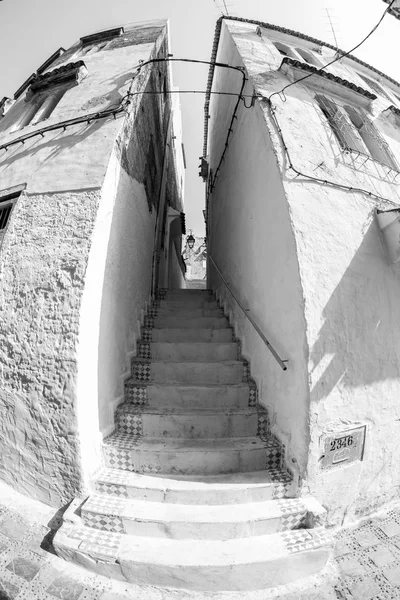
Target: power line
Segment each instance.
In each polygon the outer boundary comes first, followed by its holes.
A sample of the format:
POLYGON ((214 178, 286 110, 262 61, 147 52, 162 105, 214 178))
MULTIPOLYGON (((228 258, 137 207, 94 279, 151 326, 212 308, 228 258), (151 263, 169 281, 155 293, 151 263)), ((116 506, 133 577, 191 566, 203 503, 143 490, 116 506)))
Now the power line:
POLYGON ((274 92, 268 97, 269 102, 273 96, 282 94, 285 90, 294 85, 297 84, 322 71, 336 62, 347 56, 357 50, 361 45, 365 43, 378 28, 382 22, 385 16, 389 11, 393 5, 398 0, 392 0, 388 7, 385 10, 382 16, 378 22, 368 34, 358 44, 348 51, 344 53, 339 55, 334 59, 316 71, 308 74, 299 79, 294 82, 290 83, 283 87, 280 91, 274 92))

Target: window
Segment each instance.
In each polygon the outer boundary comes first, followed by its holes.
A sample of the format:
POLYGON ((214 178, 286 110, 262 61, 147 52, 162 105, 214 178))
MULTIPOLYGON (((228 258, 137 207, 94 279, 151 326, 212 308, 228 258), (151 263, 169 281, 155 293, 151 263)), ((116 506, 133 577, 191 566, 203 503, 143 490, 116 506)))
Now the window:
POLYGON ((48 118, 51 114, 65 93, 68 89, 67 85, 55 89, 49 94, 40 93, 35 95, 27 102, 27 106, 19 119, 11 130, 12 131, 17 131, 30 124, 34 125, 48 118))
POLYGON ((278 51, 279 51, 281 55, 290 57, 294 57, 293 53, 290 48, 290 47, 283 44, 279 42, 273 42, 273 44, 278 51))
POLYGON ((52 113, 66 92, 81 81, 86 76, 87 72, 85 65, 83 61, 70 63, 48 72, 29 79, 28 89, 25 98, 18 101, 1 121, 1 130, 11 126, 10 131, 14 132, 20 130, 30 124, 34 125, 48 118, 52 113))
POLYGON ((392 100, 388 93, 385 90, 379 83, 360 73, 358 73, 358 76, 366 82, 369 87, 375 91, 378 95, 386 97, 391 103, 393 101, 392 100))
POLYGON ((300 48, 295 48, 296 51, 304 61, 320 69, 322 65, 320 63, 313 55, 312 53, 307 51, 300 48))
POLYGON ((373 124, 366 115, 353 107, 347 105, 341 106, 336 105, 336 103, 322 95, 316 95, 316 99, 321 110, 327 119, 330 126, 343 151, 352 152, 372 158, 382 164, 396 171, 400 170, 396 160, 387 143, 373 124))
POLYGON ((25 184, 0 192, 0 246, 1 246, 10 218, 14 205, 17 201, 22 191, 26 188, 26 184, 25 184))
POLYGON ((91 53, 94 53, 106 47, 110 41, 124 33, 124 29, 121 27, 112 29, 87 36, 80 38, 81 46, 81 53, 84 55, 91 53))

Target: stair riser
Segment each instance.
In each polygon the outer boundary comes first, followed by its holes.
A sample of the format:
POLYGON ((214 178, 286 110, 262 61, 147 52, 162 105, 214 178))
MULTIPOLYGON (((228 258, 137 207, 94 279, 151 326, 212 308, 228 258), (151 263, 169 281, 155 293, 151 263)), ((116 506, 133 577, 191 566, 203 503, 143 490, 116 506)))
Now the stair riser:
POLYGON ((132 362, 132 378, 137 381, 146 381, 171 384, 173 383, 212 384, 236 384, 243 381, 244 372, 243 365, 239 363, 227 365, 223 363, 169 363, 157 362, 147 363, 143 368, 142 363, 132 362))
POLYGON ((305 578, 321 570, 325 565, 330 555, 330 550, 328 546, 305 552, 301 552, 280 557, 275 560, 265 560, 260 556, 259 561, 248 564, 213 565, 211 555, 209 566, 184 565, 174 566, 144 562, 136 562, 121 557, 119 561, 122 572, 128 581, 140 585, 153 585, 157 581, 157 586, 169 588, 179 588, 202 591, 246 591, 273 588, 277 586, 286 584, 301 578, 305 578))
POLYGON ((126 433, 132 433, 132 419, 141 418, 143 436, 156 437, 189 438, 187 439, 202 438, 239 437, 249 437, 257 435, 257 414, 253 413, 234 415, 219 413, 214 415, 182 414, 165 415, 137 414, 131 414, 121 411, 117 416, 116 421, 117 429, 126 433))
MULTIPOLYGON (((280 532, 288 530, 288 523, 294 527, 300 525, 306 516, 305 511, 283 516, 275 515, 251 522, 251 514, 248 522, 241 523, 211 522, 191 522, 143 520, 139 518, 118 515, 116 510, 113 514, 120 521, 115 525, 115 529, 106 529, 116 533, 121 532, 121 526, 125 534, 150 537, 176 539, 223 540, 243 538, 280 532)), ((82 518, 87 526, 99 529, 103 529, 100 522, 105 515, 106 520, 110 513, 100 513, 89 511, 82 508, 82 518)))
POLYGON ((238 358, 238 343, 228 343, 224 344, 218 343, 151 343, 150 350, 152 359, 156 360, 175 361, 201 361, 199 362, 237 360, 238 358))
POLYGON ((211 309, 195 308, 185 306, 185 307, 174 309, 167 308, 163 309, 159 308, 156 315, 157 318, 182 318, 186 319, 189 318, 193 319, 202 318, 221 318, 225 316, 220 308, 211 309))
POLYGON ((232 342, 233 338, 233 333, 231 328, 223 328, 215 329, 209 328, 183 329, 179 324, 177 328, 153 329, 151 330, 152 342, 159 342, 179 343, 186 342, 199 342, 203 343, 207 342, 218 343, 223 343, 232 342))
MULTIPOLYGON (((207 410, 212 409, 218 410, 225 409, 246 408, 249 406, 250 390, 246 384, 241 384, 237 386, 232 386, 224 385, 212 387, 174 385, 163 386, 159 384, 156 384, 147 386, 147 406, 162 409, 169 408, 173 409, 200 408, 207 410)), ((126 401, 135 404, 136 396, 135 392, 127 390, 125 395, 126 401)))
POLYGON ((183 309, 184 310, 189 308, 200 309, 216 309, 220 308, 217 302, 211 297, 209 298, 192 299, 178 300, 166 300, 160 301, 158 305, 160 309, 179 310, 183 309))
MULTIPOLYGON (((231 490, 226 491, 222 488, 218 490, 184 490, 180 491, 164 489, 154 489, 130 486, 123 486, 123 495, 128 498, 138 500, 153 502, 164 502, 172 504, 204 505, 244 504, 246 503, 268 501, 277 497, 282 498, 291 498, 295 496, 294 482, 290 482, 284 486, 271 483, 257 488, 247 488, 243 485, 243 489, 231 490)), ((117 486, 100 481, 96 481, 95 485, 96 491, 116 497, 121 497, 121 486, 117 486)))
POLYGON ((139 443, 136 449, 118 449, 117 456, 108 447, 104 447, 105 466, 115 468, 142 473, 151 473, 183 475, 206 475, 265 470, 266 469, 268 449, 264 448, 258 448, 254 450, 233 450, 221 452, 205 451, 173 451, 155 452, 142 450, 139 443))
POLYGON ((201 317, 193 318, 185 317, 187 318, 173 317, 154 317, 154 328, 159 329, 203 329, 207 328, 222 329, 229 327, 228 320, 224 317, 201 317))

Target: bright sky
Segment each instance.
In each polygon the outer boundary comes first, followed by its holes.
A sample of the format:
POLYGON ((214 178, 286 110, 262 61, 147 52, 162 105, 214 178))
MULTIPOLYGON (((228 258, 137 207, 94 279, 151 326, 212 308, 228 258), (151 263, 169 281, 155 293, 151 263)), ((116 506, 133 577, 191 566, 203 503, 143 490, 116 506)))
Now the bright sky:
MULTIPOLYGON (((81 36, 119 25, 166 17, 170 19, 172 50, 175 58, 192 58, 209 60, 216 21, 224 7, 224 0, 98 0, 3 0, 0 4, 0 98, 12 95, 25 79, 60 46, 67 48, 81 36)), ((387 6, 380 0, 283 0, 275 2, 267 0, 226 0, 228 10, 231 15, 264 21, 296 30, 334 44, 325 8, 329 8, 339 47, 347 51, 364 37, 376 23, 387 6)), ((185 206, 187 229, 193 229, 196 235, 204 235, 204 225, 202 213, 204 206, 204 185, 198 175, 198 158, 202 153, 204 96, 184 94, 182 98, 184 140, 187 160, 185 206)), ((399 43, 400 33, 400 22, 388 14, 379 29, 355 55, 400 81, 399 43)), ((207 67, 190 65, 174 66, 175 82, 182 90, 206 90, 207 67)))

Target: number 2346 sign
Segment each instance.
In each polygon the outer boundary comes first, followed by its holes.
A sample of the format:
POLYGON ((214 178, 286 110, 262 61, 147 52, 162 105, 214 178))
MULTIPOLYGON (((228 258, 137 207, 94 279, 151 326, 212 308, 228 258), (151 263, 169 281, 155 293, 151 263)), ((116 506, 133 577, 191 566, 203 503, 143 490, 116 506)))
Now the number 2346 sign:
POLYGON ((321 467, 325 469, 346 464, 358 460, 363 460, 364 448, 365 442, 366 426, 360 426, 360 427, 350 430, 325 437, 324 449, 324 453, 321 459, 321 467))

